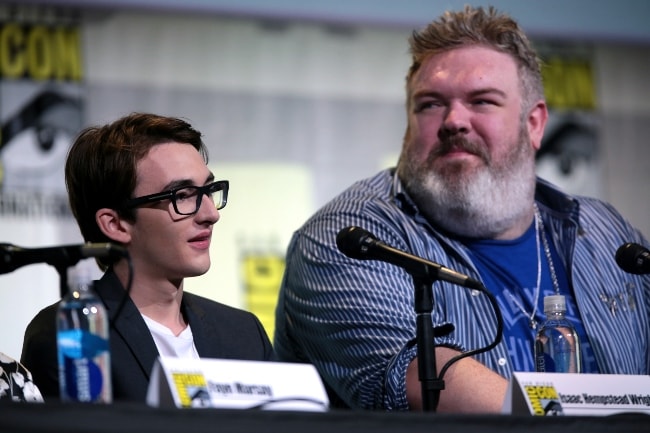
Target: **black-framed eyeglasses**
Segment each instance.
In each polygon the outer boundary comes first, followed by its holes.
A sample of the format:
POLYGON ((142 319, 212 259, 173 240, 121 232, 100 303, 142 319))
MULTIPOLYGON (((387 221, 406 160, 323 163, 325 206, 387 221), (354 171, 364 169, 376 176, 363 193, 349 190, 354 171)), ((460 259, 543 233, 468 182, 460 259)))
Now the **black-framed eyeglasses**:
POLYGON ((130 199, 123 204, 124 209, 131 209, 145 204, 152 203, 168 199, 172 202, 175 212, 180 215, 192 215, 198 212, 204 195, 208 196, 213 202, 217 210, 224 208, 227 202, 229 186, 229 181, 225 180, 221 180, 202 186, 184 186, 153 194, 130 199))

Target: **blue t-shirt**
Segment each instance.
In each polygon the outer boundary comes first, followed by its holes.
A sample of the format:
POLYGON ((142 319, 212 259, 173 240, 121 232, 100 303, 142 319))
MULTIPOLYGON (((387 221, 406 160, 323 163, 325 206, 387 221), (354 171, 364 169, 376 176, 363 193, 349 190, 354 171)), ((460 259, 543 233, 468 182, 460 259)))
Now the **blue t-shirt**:
MULTIPOLYGON (((497 299, 502 314, 504 325, 503 337, 509 352, 514 371, 535 372, 534 353, 535 329, 531 327, 531 315, 535 312, 533 319, 539 327, 544 320, 543 301, 545 296, 556 294, 551 277, 549 265, 542 240, 537 245, 535 224, 531 224, 530 228, 519 238, 514 240, 468 240, 464 242, 481 276, 486 287, 497 299), (538 271, 538 263, 542 263, 539 295, 535 300, 538 271)), ((582 373, 599 373, 595 357, 576 307, 574 298, 569 288, 568 279, 563 265, 553 245, 549 241, 549 246, 559 285, 559 294, 565 295, 567 306, 566 318, 574 325, 581 344, 582 373)))

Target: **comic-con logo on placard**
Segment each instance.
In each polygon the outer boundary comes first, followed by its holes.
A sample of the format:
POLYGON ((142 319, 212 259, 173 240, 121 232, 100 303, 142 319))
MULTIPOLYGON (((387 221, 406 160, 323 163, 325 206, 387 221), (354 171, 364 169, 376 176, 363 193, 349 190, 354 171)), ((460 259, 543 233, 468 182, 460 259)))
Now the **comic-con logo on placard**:
POLYGON ((563 410, 558 393, 552 385, 526 385, 524 388, 526 395, 526 397, 530 403, 533 415, 540 416, 554 416, 563 415, 563 410))

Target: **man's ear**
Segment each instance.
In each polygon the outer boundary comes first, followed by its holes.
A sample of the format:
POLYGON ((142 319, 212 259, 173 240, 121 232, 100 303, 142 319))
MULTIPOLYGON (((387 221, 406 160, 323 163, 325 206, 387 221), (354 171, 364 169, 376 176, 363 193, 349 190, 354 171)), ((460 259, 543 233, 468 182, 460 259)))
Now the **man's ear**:
POLYGON ((107 208, 100 208, 95 215, 96 221, 101 231, 111 240, 121 244, 125 244, 129 243, 131 239, 130 230, 131 224, 119 215, 117 211, 107 208))
POLYGON ((546 104, 544 101, 539 101, 530 111, 527 120, 527 126, 531 144, 536 152, 540 149, 545 127, 548 119, 548 112, 546 104))

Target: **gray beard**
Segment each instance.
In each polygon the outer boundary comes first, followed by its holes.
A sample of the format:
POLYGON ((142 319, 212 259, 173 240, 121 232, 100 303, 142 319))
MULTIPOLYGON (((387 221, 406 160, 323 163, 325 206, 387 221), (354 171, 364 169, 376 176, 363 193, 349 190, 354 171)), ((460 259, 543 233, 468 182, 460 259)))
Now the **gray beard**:
POLYGON ((466 237, 491 239, 506 231, 529 213, 534 200, 535 182, 535 170, 534 153, 523 130, 519 138, 519 145, 510 156, 498 166, 492 165, 487 160, 485 166, 472 172, 452 173, 444 174, 435 172, 416 161, 404 150, 398 166, 398 174, 406 189, 421 211, 429 221, 454 234, 466 237))

